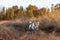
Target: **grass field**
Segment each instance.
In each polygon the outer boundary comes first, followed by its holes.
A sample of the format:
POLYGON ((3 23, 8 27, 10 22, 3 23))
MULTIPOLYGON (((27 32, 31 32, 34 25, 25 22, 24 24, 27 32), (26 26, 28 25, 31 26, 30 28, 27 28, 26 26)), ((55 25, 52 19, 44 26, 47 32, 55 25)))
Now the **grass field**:
MULTIPOLYGON (((18 19, 18 20, 12 20, 12 21, 2 21, 0 22, 0 40, 55 40, 56 39, 56 40, 60 40, 60 36, 59 35, 60 33, 55 33, 55 35, 52 34, 48 35, 43 31, 42 30, 39 30, 39 31, 25 31, 24 26, 27 26, 23 24, 26 24, 26 23, 24 23, 25 21, 23 20, 23 22, 21 20, 18 19)), ((38 19, 40 22, 43 22, 43 25, 40 24, 43 27, 43 26, 48 27, 48 25, 51 25, 53 24, 56 25, 58 28, 60 28, 60 18, 59 18, 59 15, 56 15, 56 14, 49 14, 49 16, 39 17, 39 18, 34 18, 34 19, 32 18, 32 20, 35 20, 38 19), (42 20, 44 20, 42 21, 42 20), (43 21, 45 21, 43 22, 43 21), (44 22, 46 22, 44 23, 44 22), (56 23, 56 24, 55 24, 56 23)), ((30 19, 28 20, 29 21, 30 19)), ((26 21, 26 22, 28 22, 26 21)))

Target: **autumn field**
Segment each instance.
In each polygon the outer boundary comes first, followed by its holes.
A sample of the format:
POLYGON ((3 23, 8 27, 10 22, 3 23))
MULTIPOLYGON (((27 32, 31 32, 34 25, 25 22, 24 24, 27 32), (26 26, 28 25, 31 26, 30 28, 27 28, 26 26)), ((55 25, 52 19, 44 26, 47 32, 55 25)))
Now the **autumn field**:
MULTIPOLYGON (((28 25, 28 21, 23 21, 23 22, 20 19, 17 20, 17 19, 16 20, 10 20, 10 21, 2 21, 0 22, 0 40, 54 40, 55 38, 56 40, 60 40, 60 35, 59 35, 60 33, 58 32, 53 33, 56 35, 53 35, 53 34, 48 35, 45 31, 41 30, 41 27, 43 27, 44 26, 44 29, 45 27, 54 26, 59 28, 60 26, 59 26, 59 21, 58 20, 59 20, 59 17, 57 15, 55 15, 56 17, 52 17, 53 15, 51 15, 49 13, 50 17, 47 17, 47 16, 43 16, 43 18, 41 18, 40 17, 38 19, 40 21, 40 23, 43 22, 43 24, 40 24, 40 29, 38 31, 30 31, 28 29, 27 30, 25 28, 28 25), (54 38, 51 37, 56 36, 54 38), (56 18, 57 17, 57 19, 56 18), (58 20, 57 20, 58 19, 58 20), (27 24, 27 25, 26 25, 27 24)), ((36 20, 36 18, 33 19, 33 18, 31 18, 32 20, 36 20)), ((29 19, 30 20, 30 19, 29 19)))
POLYGON ((60 40, 60 4, 56 4, 56 5, 51 8, 52 9, 47 8, 43 8, 37 9, 39 8, 33 5, 29 5, 26 9, 25 11, 23 8, 24 7, 18 8, 18 6, 12 6, 12 7, 7 9, 6 12, 6 14, 3 6, 3 10, 4 11, 0 12, 0 40, 60 40), (37 31, 32 31, 34 30, 30 31, 28 27, 29 27, 29 21, 37 21, 35 20, 39 21, 39 30, 37 31), (5 15, 3 14, 5 13, 5 15))

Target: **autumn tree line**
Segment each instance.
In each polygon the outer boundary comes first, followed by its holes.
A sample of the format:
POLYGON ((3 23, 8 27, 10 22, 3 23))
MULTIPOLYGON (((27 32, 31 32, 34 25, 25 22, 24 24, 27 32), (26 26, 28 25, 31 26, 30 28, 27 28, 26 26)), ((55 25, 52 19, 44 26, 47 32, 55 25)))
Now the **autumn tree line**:
POLYGON ((0 11, 0 20, 13 20, 19 18, 33 18, 31 17, 39 18, 37 17, 48 15, 50 13, 51 13, 55 12, 60 13, 60 4, 53 5, 53 3, 50 9, 49 8, 41 7, 43 8, 38 8, 38 7, 34 5, 30 5, 25 9, 24 10, 23 6, 18 7, 17 5, 15 6, 13 6, 5 10, 5 7, 2 8, 2 11, 0 11))

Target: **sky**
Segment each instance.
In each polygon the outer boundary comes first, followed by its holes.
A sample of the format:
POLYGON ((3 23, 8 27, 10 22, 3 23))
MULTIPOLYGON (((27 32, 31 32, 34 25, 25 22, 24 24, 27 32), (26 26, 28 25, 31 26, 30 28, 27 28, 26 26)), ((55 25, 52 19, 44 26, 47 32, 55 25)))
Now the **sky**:
POLYGON ((8 8, 9 7, 13 7, 11 6, 18 5, 20 8, 20 6, 27 7, 28 7, 29 4, 35 5, 39 7, 49 7, 47 8, 51 7, 51 4, 56 4, 60 3, 60 0, 0 0, 0 6, 4 6, 8 8))

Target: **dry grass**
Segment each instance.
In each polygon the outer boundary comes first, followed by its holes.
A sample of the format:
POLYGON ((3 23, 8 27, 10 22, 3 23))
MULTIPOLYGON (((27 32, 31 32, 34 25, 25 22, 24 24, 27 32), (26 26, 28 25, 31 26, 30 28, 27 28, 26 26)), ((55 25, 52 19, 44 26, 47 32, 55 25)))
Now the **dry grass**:
MULTIPOLYGON (((0 40, 52 40, 52 36, 54 35, 50 35, 48 36, 47 34, 40 30, 41 31, 39 31, 33 32, 35 31, 29 32, 30 31, 24 32, 18 32, 13 29, 12 31, 12 28, 4 26, 0 26, 0 40)), ((55 40, 60 40, 60 37, 58 36, 54 37, 57 39, 55 40)))
MULTIPOLYGON (((27 31, 25 32, 19 31, 15 29, 14 29, 13 25, 11 28, 11 26, 7 26, 4 21, 3 23, 0 23, 3 24, 4 23, 6 25, 0 25, 0 40, 53 40, 53 38, 51 38, 55 35, 48 35, 43 31, 40 30, 35 32, 33 31, 34 32, 27 31)), ((43 16, 38 18, 32 18, 28 20, 33 20, 31 19, 35 20, 38 19, 40 22, 43 18, 43 20, 48 19, 48 21, 50 21, 50 19, 54 19, 53 22, 55 20, 57 24, 57 27, 60 27, 60 20, 59 16, 60 14, 47 14, 50 16, 43 16)), ((55 38, 56 40, 60 40, 60 36, 55 36, 55 38)), ((18 20, 16 21, 15 19, 15 22, 18 22, 23 23, 21 22, 22 20, 18 20)), ((47 23, 46 21, 46 24, 50 24, 48 23, 50 22, 47 23)), ((7 23, 6 21, 7 25, 9 22, 7 23)), ((23 21, 24 21, 25 20, 23 20, 23 21)), ((22 28, 22 30, 23 30, 23 29, 22 28)))
POLYGON ((0 40, 18 40, 19 38, 19 37, 18 33, 14 31, 9 28, 4 26, 0 26, 0 40))

